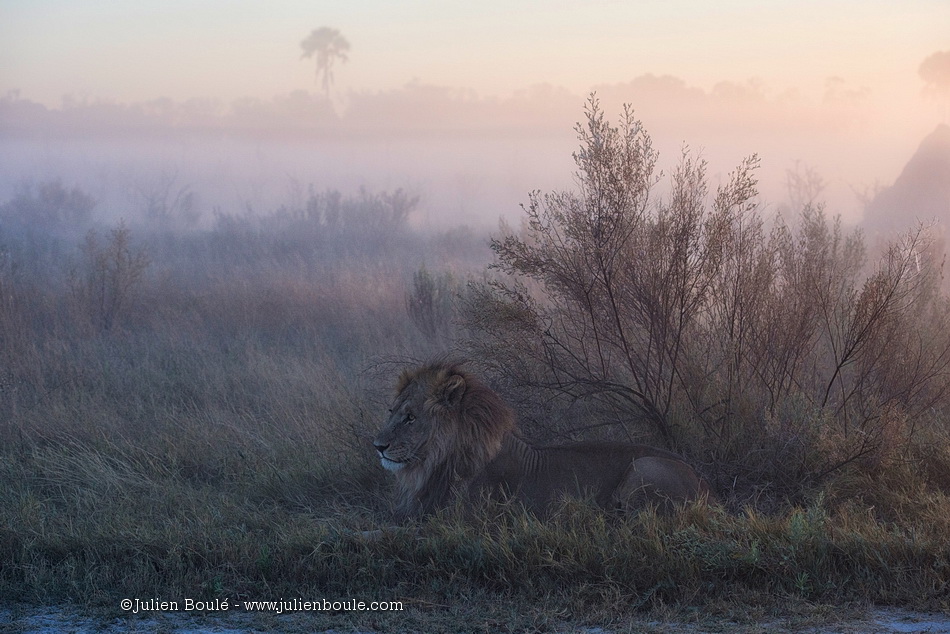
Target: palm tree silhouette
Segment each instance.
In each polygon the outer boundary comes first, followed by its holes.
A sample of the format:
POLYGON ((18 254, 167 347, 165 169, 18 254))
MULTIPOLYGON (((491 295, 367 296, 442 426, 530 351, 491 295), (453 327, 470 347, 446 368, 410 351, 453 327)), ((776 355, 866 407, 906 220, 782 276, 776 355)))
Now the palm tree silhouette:
POLYGON ((348 61, 347 53, 350 47, 349 43, 336 28, 322 27, 312 31, 309 36, 301 42, 302 54, 301 59, 309 58, 315 55, 317 64, 316 72, 318 78, 322 75, 322 84, 327 100, 330 95, 330 87, 333 80, 332 66, 337 59, 343 62, 348 61))

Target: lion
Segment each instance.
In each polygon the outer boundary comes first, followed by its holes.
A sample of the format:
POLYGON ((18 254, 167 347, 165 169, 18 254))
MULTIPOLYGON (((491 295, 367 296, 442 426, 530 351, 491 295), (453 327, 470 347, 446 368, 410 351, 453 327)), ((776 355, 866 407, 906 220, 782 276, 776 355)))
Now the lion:
POLYGON ((690 501, 716 500, 709 486, 681 457, 669 451, 644 445, 607 442, 587 442, 541 447, 525 441, 518 432, 513 412, 496 393, 464 369, 462 362, 438 361, 401 373, 389 419, 373 442, 383 467, 395 474, 398 496, 395 512, 402 519, 426 516, 449 504, 458 495, 472 499, 480 496, 517 501, 534 514, 543 515, 564 498, 591 498, 606 510, 630 511, 651 503, 665 508, 690 501))

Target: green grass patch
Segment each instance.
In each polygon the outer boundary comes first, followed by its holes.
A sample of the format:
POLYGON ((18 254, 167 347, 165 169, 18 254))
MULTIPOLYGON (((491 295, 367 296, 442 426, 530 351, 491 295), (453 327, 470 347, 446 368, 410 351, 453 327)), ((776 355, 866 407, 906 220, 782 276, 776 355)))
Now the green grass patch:
POLYGON ((241 470, 236 456, 227 474, 211 481, 174 468, 175 463, 113 444, 91 445, 71 443, 2 454, 0 477, 6 484, 0 505, 0 595, 22 602, 67 602, 107 606, 124 597, 193 598, 197 599, 350 598, 397 600, 434 610, 478 599, 547 606, 569 619, 591 614, 620 614, 667 606, 710 605, 739 598, 761 602, 779 599, 820 604, 860 602, 947 610, 950 585, 950 500, 931 493, 933 521, 908 525, 883 521, 866 509, 841 505, 831 511, 821 496, 810 506, 771 516, 695 506, 666 517, 646 510, 631 519, 607 515, 582 503, 569 503, 544 521, 513 507, 489 506, 472 516, 451 509, 417 525, 384 531, 380 537, 368 540, 359 531, 383 528, 385 515, 378 492, 362 490, 339 469, 289 470, 278 477, 256 469, 241 470))

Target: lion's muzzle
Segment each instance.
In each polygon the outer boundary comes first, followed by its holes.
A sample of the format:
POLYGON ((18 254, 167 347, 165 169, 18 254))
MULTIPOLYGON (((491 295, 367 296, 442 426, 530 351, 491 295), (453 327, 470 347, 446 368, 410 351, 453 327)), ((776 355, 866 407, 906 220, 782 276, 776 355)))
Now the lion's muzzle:
POLYGON ((382 466, 388 470, 393 471, 398 471, 405 466, 405 462, 391 459, 386 454, 386 450, 391 446, 387 443, 385 444, 377 442, 374 442, 374 446, 378 452, 382 466))

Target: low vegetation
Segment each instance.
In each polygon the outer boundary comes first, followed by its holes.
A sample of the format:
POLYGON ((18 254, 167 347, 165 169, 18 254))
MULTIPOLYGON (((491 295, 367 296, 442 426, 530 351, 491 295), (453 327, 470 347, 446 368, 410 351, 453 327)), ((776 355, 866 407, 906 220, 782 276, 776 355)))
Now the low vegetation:
POLYGON ((10 600, 116 607, 121 598, 402 600, 404 612, 326 615, 334 623, 381 629, 543 629, 571 623, 616 623, 633 610, 701 608, 708 612, 733 613, 788 604, 873 603, 950 611, 950 425, 947 418, 950 310, 939 289, 940 267, 924 229, 900 238, 878 255, 816 207, 806 206, 796 220, 766 220, 757 213, 753 159, 710 198, 702 165, 686 156, 664 192, 648 137, 629 113, 614 129, 592 101, 580 132, 579 192, 531 196, 524 226, 506 229, 491 242, 466 230, 428 236, 406 222, 417 200, 403 192, 353 195, 312 191, 299 208, 285 207, 263 217, 219 214, 205 230, 147 220, 95 227, 92 198, 55 182, 26 190, 0 207, 0 595, 10 600), (514 407, 528 436, 544 442, 579 437, 635 438, 681 451, 712 481, 725 505, 621 519, 574 501, 543 522, 515 508, 488 506, 473 521, 450 509, 405 531, 385 531, 374 541, 360 533, 390 524, 390 483, 368 443, 382 423, 396 374, 406 363, 449 349, 465 357, 514 407))

